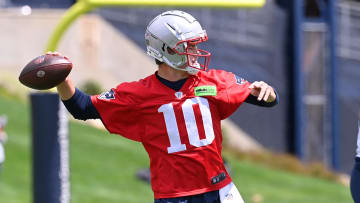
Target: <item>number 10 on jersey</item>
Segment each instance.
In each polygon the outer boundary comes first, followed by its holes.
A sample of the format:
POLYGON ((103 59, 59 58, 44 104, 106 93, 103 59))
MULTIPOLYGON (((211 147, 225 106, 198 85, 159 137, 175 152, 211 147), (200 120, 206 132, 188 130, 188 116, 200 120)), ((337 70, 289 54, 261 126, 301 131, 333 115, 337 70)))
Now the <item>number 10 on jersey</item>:
MULTIPOLYGON (((202 97, 194 97, 196 98, 187 99, 181 106, 185 123, 187 133, 190 144, 196 147, 200 147, 208 145, 212 143, 215 137, 213 127, 210 109, 209 104, 207 99, 202 97), (199 105, 201 115, 203 123, 206 139, 200 139, 198 127, 196 121, 194 110, 194 105, 199 105)), ((186 145, 181 143, 181 141, 173 104, 172 103, 161 105, 157 112, 163 113, 164 118, 166 126, 166 128, 170 143, 170 147, 167 148, 169 153, 173 153, 182 151, 186 150, 186 145)))

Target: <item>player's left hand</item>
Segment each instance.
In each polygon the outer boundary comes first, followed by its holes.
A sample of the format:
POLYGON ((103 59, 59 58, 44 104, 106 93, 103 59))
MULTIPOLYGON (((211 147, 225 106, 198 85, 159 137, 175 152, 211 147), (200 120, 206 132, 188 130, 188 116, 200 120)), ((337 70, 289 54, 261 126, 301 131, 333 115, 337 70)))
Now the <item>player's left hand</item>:
POLYGON ((269 85, 263 81, 254 81, 249 87, 251 90, 251 95, 256 96, 258 101, 264 100, 266 102, 273 102, 276 98, 276 94, 273 88, 269 85))

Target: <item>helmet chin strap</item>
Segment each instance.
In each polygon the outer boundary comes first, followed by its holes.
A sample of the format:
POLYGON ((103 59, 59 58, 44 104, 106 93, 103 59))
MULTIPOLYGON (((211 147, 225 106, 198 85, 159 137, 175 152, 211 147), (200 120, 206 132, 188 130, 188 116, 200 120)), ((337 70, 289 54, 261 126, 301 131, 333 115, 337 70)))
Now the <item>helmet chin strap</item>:
MULTIPOLYGON (((188 66, 185 68, 188 73, 192 75, 194 75, 198 73, 199 71, 199 69, 192 67, 188 66)), ((200 66, 197 62, 196 66, 200 68, 200 66)))
POLYGON ((185 71, 186 72, 191 75, 194 75, 198 73, 199 71, 200 70, 189 66, 187 66, 184 68, 179 68, 174 66, 170 66, 173 68, 177 70, 185 71))
MULTIPOLYGON (((189 66, 183 67, 185 68, 180 68, 171 63, 166 57, 163 57, 161 58, 162 60, 163 61, 171 67, 177 70, 184 71, 185 71, 191 75, 194 75, 198 73, 199 71, 200 70, 189 66)), ((194 65, 200 68, 200 66, 197 62, 197 64, 194 65)))
POLYGON ((191 75, 194 75, 198 73, 199 71, 200 70, 189 66, 187 66, 184 68, 179 68, 174 66, 170 66, 173 68, 177 70, 184 71, 191 75))

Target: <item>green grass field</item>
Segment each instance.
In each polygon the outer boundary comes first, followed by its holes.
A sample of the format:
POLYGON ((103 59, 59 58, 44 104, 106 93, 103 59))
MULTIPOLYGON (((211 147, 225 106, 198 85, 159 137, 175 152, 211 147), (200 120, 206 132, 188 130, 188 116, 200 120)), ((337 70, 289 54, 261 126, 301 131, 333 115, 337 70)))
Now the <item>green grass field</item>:
MULTIPOLYGON (((70 123, 70 139, 71 195, 72 203, 142 203, 153 202, 153 195, 149 185, 135 178, 135 171, 148 167, 148 158, 141 144, 127 140, 119 136, 75 122, 70 123)), ((271 169, 255 163, 240 160, 230 154, 225 154, 232 169, 232 176, 237 187, 247 203, 255 202, 276 203, 352 203, 349 188, 333 182, 271 169)), ((0 91, 0 114, 8 115, 8 124, 6 128, 9 138, 5 146, 7 155, 3 170, 0 176, 0 203, 32 203, 31 153, 31 130, 29 106, 18 99, 8 96, 0 91)))

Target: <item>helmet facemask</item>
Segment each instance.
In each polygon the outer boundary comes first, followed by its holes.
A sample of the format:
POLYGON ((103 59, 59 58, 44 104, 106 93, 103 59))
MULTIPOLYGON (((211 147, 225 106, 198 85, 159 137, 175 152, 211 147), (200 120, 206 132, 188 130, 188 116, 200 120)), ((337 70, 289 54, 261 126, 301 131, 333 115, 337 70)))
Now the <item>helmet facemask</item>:
POLYGON ((183 40, 179 41, 175 46, 173 49, 176 53, 176 54, 180 55, 185 56, 186 65, 185 63, 182 68, 188 69, 187 68, 195 69, 196 72, 200 70, 206 71, 208 67, 211 56, 210 52, 204 50, 199 48, 199 44, 206 41, 208 39, 206 35, 204 35, 204 36, 191 39, 183 40))

